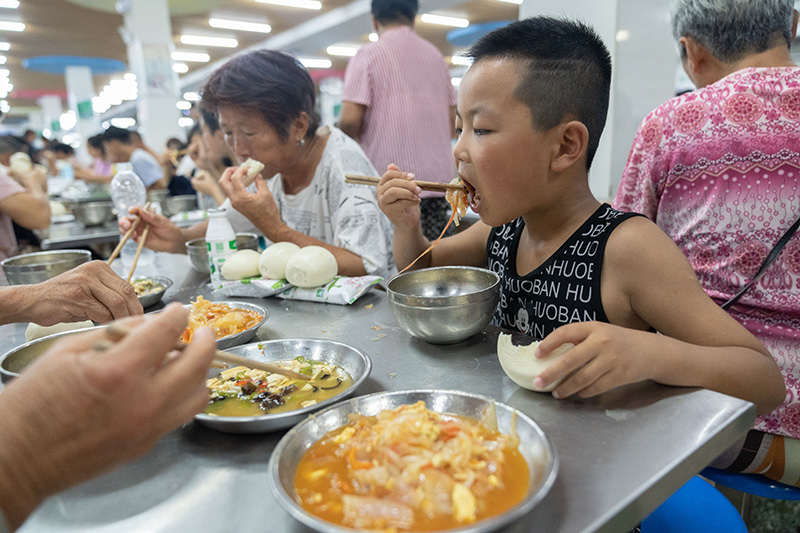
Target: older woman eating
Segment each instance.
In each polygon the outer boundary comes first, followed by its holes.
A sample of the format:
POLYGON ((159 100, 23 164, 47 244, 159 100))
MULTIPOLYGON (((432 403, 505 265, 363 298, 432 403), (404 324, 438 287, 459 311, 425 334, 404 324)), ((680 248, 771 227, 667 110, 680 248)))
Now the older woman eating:
MULTIPOLYGON (((345 173, 374 175, 375 170, 357 143, 335 128, 318 128, 319 121, 314 110, 315 100, 314 85, 305 68, 289 55, 274 50, 261 50, 234 57, 211 76, 203 91, 203 106, 216 113, 228 144, 241 162, 251 158, 263 164, 265 168, 253 184, 246 186, 246 168, 229 167, 219 181, 227 196, 228 214, 235 229, 249 223, 273 242, 288 241, 303 246, 314 245, 323 246, 333 253, 339 266, 339 274, 351 276, 370 274, 386 276, 393 272, 391 225, 379 209, 373 191, 364 186, 345 184, 345 173)), ((185 241, 205 235, 206 222, 187 229, 179 228, 164 217, 134 207, 131 212, 150 223, 150 232, 146 244, 156 250, 183 253, 185 241)), ((121 230, 128 230, 132 218, 120 221, 121 230)))
MULTIPOLYGON (((798 16, 793 0, 677 0, 673 15, 673 32, 678 43, 684 69, 699 89, 667 101, 645 118, 637 133, 614 204, 620 210, 641 212, 656 222, 681 248, 690 261, 707 293, 720 304, 730 300, 755 277, 767 256, 800 216, 800 72, 788 50, 796 34, 798 16)), ((728 312, 764 344, 780 367, 787 385, 787 397, 777 409, 759 418, 742 445, 714 464, 741 472, 759 473, 788 484, 800 485, 800 273, 800 235, 794 234, 760 279, 748 289, 728 312)))

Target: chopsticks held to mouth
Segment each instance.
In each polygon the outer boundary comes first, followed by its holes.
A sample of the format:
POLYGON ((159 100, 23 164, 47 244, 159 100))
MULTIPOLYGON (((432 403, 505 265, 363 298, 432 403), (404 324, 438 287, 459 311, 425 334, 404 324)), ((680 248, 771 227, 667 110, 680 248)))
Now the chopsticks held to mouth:
MULTIPOLYGON (((464 190, 467 188, 463 185, 459 184, 442 183, 418 180, 413 180, 415 184, 424 190, 431 191, 445 192, 449 190, 464 190)), ((377 186, 382 177, 365 176, 349 174, 346 174, 346 183, 361 185, 377 186)))
MULTIPOLYGON (((245 366, 252 369, 256 369, 265 371, 269 373, 282 375, 289 378, 307 381, 311 380, 311 377, 293 370, 287 369, 275 364, 259 362, 255 360, 216 350, 214 361, 211 367, 220 368, 225 368, 230 365, 239 366, 245 366)), ((111 323, 107 328, 105 332, 109 339, 103 340, 95 344, 93 348, 97 351, 106 351, 112 347, 114 343, 119 341, 131 332, 131 328, 121 324, 115 323, 111 323)), ((178 341, 174 349, 178 351, 182 351, 189 345, 178 341)))
MULTIPOLYGON (((142 220, 142 217, 137 217, 133 223, 131 227, 125 234, 113 251, 109 258, 108 257, 107 264, 110 266, 119 255, 123 247, 127 241, 132 235, 142 220)), ((149 209, 150 205, 150 202, 147 202, 143 209, 149 209)), ((137 252, 137 261, 138 259, 139 252, 137 252)), ((132 267, 131 271, 132 273, 133 269, 132 267)))

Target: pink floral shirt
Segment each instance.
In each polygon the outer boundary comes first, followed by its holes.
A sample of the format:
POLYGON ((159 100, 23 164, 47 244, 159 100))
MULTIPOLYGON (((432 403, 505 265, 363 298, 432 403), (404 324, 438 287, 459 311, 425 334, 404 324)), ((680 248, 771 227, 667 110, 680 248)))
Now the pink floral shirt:
MULTIPOLYGON (((740 70, 711 85, 666 101, 644 119, 637 133, 613 206, 620 210, 640 212, 653 220, 675 241, 688 258, 708 295, 721 305, 753 277, 776 242, 800 214, 800 67, 784 68, 752 68, 740 70)), ((755 429, 800 439, 800 233, 794 237, 764 275, 729 312, 764 344, 780 367, 788 388, 785 402, 774 411, 757 419, 755 429)))

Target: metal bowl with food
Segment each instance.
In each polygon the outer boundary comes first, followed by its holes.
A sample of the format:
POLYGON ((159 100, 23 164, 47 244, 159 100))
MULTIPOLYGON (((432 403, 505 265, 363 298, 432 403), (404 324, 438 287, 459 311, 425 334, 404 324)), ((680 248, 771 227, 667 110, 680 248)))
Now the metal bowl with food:
MULTIPOLYGON (((207 248, 207 244, 204 238, 198 238, 186 242, 185 245, 193 266, 198 272, 210 274, 207 248)), ((258 236, 253 233, 237 233, 236 238, 238 250, 247 249, 258 251, 258 236)))
POLYGON ((29 253, 8 258, 0 262, 7 280, 11 285, 31 284, 45 281, 91 260, 91 252, 85 250, 67 249, 61 250, 29 253))
POLYGON ((490 322, 499 301, 500 280, 498 275, 490 270, 474 267, 453 266, 430 268, 407 272, 391 278, 387 284, 387 294, 391 310, 401 327, 411 335, 435 344, 448 344, 462 341, 483 330, 490 322))
POLYGON ((72 212, 77 220, 81 222, 86 226, 95 226, 104 224, 112 220, 116 217, 116 213, 113 202, 109 201, 95 201, 91 202, 79 203, 72 208, 72 212))
MULTIPOLYGON (((282 339, 248 344, 227 350, 230 353, 261 362, 289 361, 301 357, 309 361, 322 361, 333 364, 345 371, 353 380, 352 385, 333 396, 311 405, 294 410, 257 416, 224 416, 202 413, 195 416, 196 420, 216 430, 231 433, 259 433, 279 430, 296 424, 305 418, 310 412, 320 410, 352 395, 370 374, 372 365, 370 358, 360 350, 345 344, 329 340, 317 339, 282 339)), ((209 374, 210 378, 219 374, 220 370, 212 370, 209 374)))
MULTIPOLYGON (((266 308, 260 305, 241 301, 215 301, 210 303, 217 305, 221 304, 229 307, 231 311, 238 309, 242 309, 257 313, 263 317, 256 323, 244 330, 234 334, 218 337, 216 342, 218 349, 223 350, 249 342, 256 334, 259 328, 266 322, 269 317, 269 313, 266 308)), ((189 325, 192 326, 194 322, 192 315, 195 304, 189 304, 184 306, 189 312, 189 325)), ((211 318, 208 312, 202 311, 204 324, 211 318)), ((190 342, 192 339, 184 337, 181 339, 185 342, 190 342)), ((213 328, 213 324, 209 323, 207 325, 213 328)))
POLYGON ((143 308, 146 308, 159 302, 168 288, 173 284, 172 280, 163 276, 151 276, 147 277, 136 277, 131 283, 143 308))
POLYGON ((296 519, 312 529, 325 533, 351 533, 355 530, 322 519, 304 509, 297 501, 295 495, 296 474, 302 458, 310 447, 328 433, 347 424, 351 415, 375 416, 380 412, 423 401, 428 409, 436 413, 481 420, 494 408, 498 431, 509 436, 515 423, 519 442, 518 449, 528 466, 527 492, 519 503, 502 513, 455 528, 445 529, 448 533, 480 533, 499 530, 504 526, 522 517, 543 500, 553 484, 558 470, 558 459, 550 440, 533 420, 509 406, 479 395, 458 391, 430 390, 409 391, 383 392, 351 399, 331 407, 308 418, 290 430, 281 440, 272 453, 268 467, 268 473, 273 494, 281 506, 296 519))
POLYGON ((95 326, 95 327, 69 331, 54 334, 27 342, 9 351, 0 358, 0 378, 3 382, 7 382, 15 377, 45 352, 56 342, 66 337, 73 335, 105 328, 107 326, 95 326))
POLYGON ((164 199, 162 205, 161 203, 162 212, 165 216, 170 217, 178 213, 194 210, 197 204, 195 195, 179 195, 177 196, 168 196, 164 199))

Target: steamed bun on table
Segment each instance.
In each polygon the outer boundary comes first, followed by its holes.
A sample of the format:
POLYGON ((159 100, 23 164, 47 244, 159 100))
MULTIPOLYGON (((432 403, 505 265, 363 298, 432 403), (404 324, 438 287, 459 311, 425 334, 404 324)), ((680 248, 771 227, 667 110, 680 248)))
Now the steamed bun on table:
POLYGON ((297 287, 306 288, 324 285, 332 281, 338 273, 338 264, 332 252, 320 246, 308 246, 302 248, 290 257, 286 264, 286 278, 288 282, 297 287))
POLYGON ((542 390, 534 386, 533 381, 547 368, 559 359, 570 349, 575 345, 571 343, 566 343, 552 351, 548 357, 542 358, 535 358, 535 352, 540 343, 534 342, 526 346, 517 346, 513 344, 511 335, 501 333, 498 338, 497 349, 499 361, 505 373, 518 385, 523 388, 539 392, 549 392, 555 389, 564 379, 558 380, 542 390))
POLYGON ((261 254, 258 264, 258 269, 263 278, 268 279, 285 279, 286 275, 286 264, 290 257, 300 250, 299 246, 290 242, 277 242, 267 247, 261 254))
POLYGON ((259 262, 260 256, 259 252, 248 249, 244 249, 236 252, 226 259, 222 267, 221 272, 223 277, 228 280, 238 280, 259 275, 259 262))

